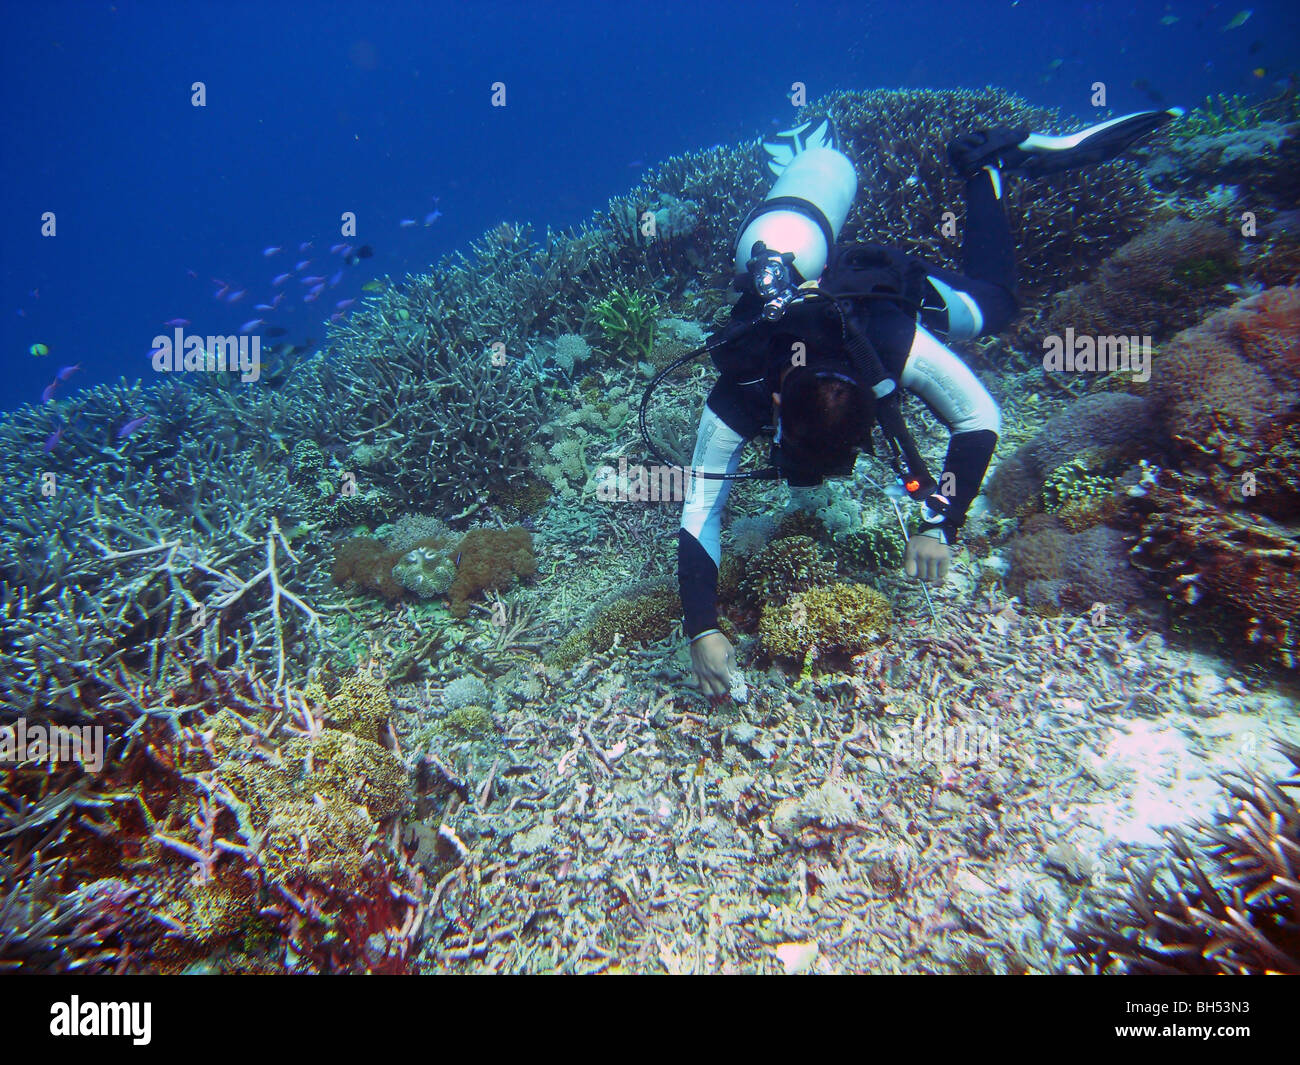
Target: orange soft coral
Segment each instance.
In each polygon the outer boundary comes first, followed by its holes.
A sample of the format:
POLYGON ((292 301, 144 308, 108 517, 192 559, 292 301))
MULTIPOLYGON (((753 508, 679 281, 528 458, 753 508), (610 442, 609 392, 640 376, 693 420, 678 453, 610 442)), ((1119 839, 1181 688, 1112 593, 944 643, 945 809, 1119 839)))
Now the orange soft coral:
POLYGON ((536 571, 536 558, 533 550, 531 533, 523 527, 516 526, 505 530, 483 528, 475 529, 466 534, 459 547, 460 558, 456 578, 449 591, 451 613, 458 617, 466 617, 470 610, 469 599, 481 591, 507 589, 517 577, 531 577, 536 571))

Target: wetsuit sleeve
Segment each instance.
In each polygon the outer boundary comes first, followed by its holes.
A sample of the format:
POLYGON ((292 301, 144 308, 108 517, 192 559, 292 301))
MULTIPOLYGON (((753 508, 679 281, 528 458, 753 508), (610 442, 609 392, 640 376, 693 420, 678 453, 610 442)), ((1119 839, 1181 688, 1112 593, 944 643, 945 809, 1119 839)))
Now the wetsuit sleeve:
POLYGON ((924 328, 919 326, 900 381, 902 386, 919 397, 952 432, 942 474, 939 479, 940 490, 949 500, 949 508, 942 528, 949 543, 953 543, 970 507, 977 495, 995 449, 1000 429, 1000 413, 996 402, 965 363, 924 328))
MULTIPOLYGON (((679 534, 678 557, 679 594, 683 605, 685 630, 690 637, 717 625, 717 579, 721 559, 720 536, 722 514, 732 481, 691 476, 683 511, 679 534)), ((707 404, 701 421, 692 462, 692 470, 735 473, 745 438, 721 419, 707 404)))

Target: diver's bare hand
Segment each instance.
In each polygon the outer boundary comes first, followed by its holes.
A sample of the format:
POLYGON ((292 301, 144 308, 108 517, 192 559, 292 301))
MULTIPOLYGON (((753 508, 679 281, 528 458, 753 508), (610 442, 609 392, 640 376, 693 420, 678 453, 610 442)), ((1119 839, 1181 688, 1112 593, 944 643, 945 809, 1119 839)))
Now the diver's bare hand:
POLYGON ((734 650, 729 640, 719 631, 702 636, 690 644, 690 651, 694 672, 702 693, 710 698, 728 695, 731 689, 731 674, 734 664, 734 650))
POLYGON ((918 534, 911 537, 907 544, 904 557, 904 570, 908 576, 920 576, 923 580, 941 584, 946 577, 950 563, 950 550, 949 546, 930 536, 918 534))

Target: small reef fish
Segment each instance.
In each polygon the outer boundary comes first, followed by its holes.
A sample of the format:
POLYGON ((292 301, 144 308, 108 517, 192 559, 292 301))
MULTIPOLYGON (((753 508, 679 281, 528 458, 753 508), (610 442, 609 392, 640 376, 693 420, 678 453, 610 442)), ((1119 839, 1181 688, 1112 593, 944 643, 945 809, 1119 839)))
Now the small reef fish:
POLYGON ((408 228, 416 226, 419 223, 414 219, 407 218, 399 220, 399 227, 404 228, 408 228))
POLYGON ((322 276, 308 276, 300 279, 301 284, 309 286, 313 286, 323 284, 326 280, 326 278, 322 276))
POLYGON ((341 269, 332 275, 329 280, 329 287, 336 287, 341 281, 343 277, 343 270, 341 269))
POLYGON ((1170 26, 1180 21, 1179 16, 1168 14, 1159 19, 1161 25, 1170 26))
POLYGON ((277 246, 270 246, 262 250, 262 255, 269 258, 282 252, 284 248, 277 246))
POLYGON ((115 438, 121 440, 128 437, 141 427, 148 421, 150 416, 145 415, 133 419, 127 422, 116 431, 115 438))
POLYGON ((306 260, 302 260, 295 264, 295 271, 301 271, 310 265, 312 261, 310 258, 306 260))
POLYGON ((331 246, 329 250, 331 254, 346 254, 350 249, 350 245, 344 243, 340 243, 331 246))
POLYGON ((1239 12, 1222 28, 1224 32, 1239 28, 1247 22, 1253 14, 1253 9, 1244 9, 1239 12))
POLYGON ((43 446, 43 453, 49 455, 60 441, 67 426, 60 425, 46 440, 43 446))
POLYGON ((379 280, 366 281, 362 286, 362 291, 369 292, 382 292, 386 287, 384 282, 379 280))
POLYGON ((442 217, 442 211, 435 209, 427 214, 424 219, 424 225, 429 226, 436 222, 440 218, 442 217))
POLYGON ((53 400, 57 387, 57 380, 48 384, 41 394, 42 403, 48 403, 53 400))
POLYGON ((247 291, 241 289, 229 294, 225 299, 226 302, 232 304, 239 302, 245 297, 247 291))
POLYGON ((254 310, 265 313, 274 311, 276 309, 274 305, 268 304, 260 303, 255 305, 254 310))
POLYGON ((75 365, 62 367, 57 373, 55 379, 56 383, 66 382, 78 371, 83 367, 80 363, 75 365))
POLYGON ((177 328, 182 328, 187 327, 191 324, 190 320, 182 318, 174 318, 166 321, 163 324, 170 327, 177 328))
POLYGON ((356 302, 356 298, 349 298, 347 299, 341 300, 336 303, 336 310, 340 311, 344 311, 351 307, 356 302))
POLYGON ((306 241, 299 244, 299 253, 305 253, 313 248, 313 241, 306 241))
POLYGON ((240 326, 239 332, 244 333, 250 332, 266 324, 263 319, 257 318, 247 322, 240 326))
POLYGON ((276 287, 283 285, 285 283, 293 277, 292 273, 282 273, 273 278, 271 284, 276 287))
POLYGON ((48 355, 50 350, 48 346, 43 343, 34 343, 29 348, 29 352, 32 356, 41 357, 48 355))

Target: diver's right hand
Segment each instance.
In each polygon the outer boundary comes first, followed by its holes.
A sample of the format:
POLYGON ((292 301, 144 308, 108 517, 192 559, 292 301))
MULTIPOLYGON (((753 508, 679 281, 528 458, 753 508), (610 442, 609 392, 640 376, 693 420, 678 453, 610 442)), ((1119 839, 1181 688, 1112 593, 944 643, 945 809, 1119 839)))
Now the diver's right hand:
POLYGON ((690 646, 692 663, 702 694, 710 698, 729 695, 731 688, 731 675, 734 664, 734 650, 729 640, 720 632, 713 632, 696 639, 690 646))

